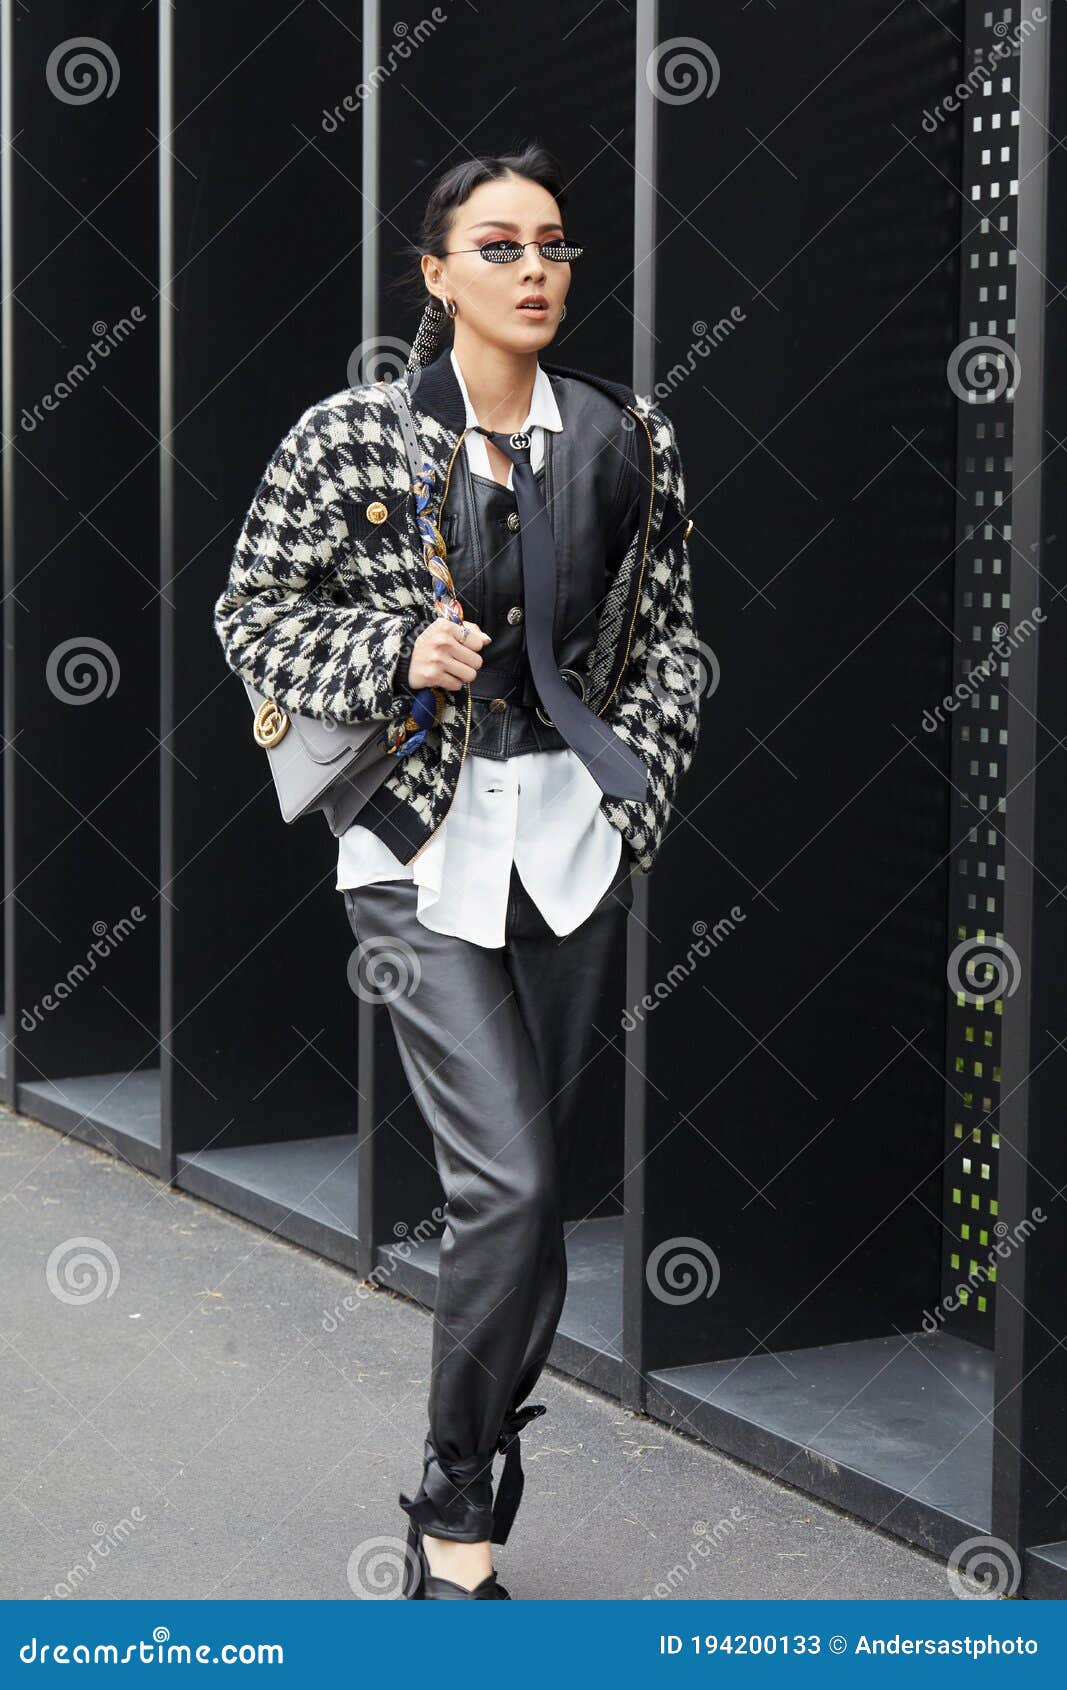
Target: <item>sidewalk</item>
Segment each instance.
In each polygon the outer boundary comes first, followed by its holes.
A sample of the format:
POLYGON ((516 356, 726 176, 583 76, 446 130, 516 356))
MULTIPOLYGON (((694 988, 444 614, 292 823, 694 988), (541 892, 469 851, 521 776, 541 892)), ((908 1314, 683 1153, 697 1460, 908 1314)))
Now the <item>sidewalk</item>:
MULTIPOLYGON (((336 1323, 328 1318, 358 1286, 351 1274, 52 1130, 0 1108, 0 1244, 6 1293, 0 1315, 0 1598, 350 1598, 380 1577, 391 1590, 406 1525, 396 1494, 417 1487, 425 1425, 431 1322, 427 1312, 389 1292, 372 1291, 336 1323)), ((523 1435, 526 1492, 509 1544, 495 1549, 496 1564, 514 1599, 697 1598, 954 1599, 941 1563, 562 1377, 548 1371, 533 1396, 550 1410, 523 1435)))

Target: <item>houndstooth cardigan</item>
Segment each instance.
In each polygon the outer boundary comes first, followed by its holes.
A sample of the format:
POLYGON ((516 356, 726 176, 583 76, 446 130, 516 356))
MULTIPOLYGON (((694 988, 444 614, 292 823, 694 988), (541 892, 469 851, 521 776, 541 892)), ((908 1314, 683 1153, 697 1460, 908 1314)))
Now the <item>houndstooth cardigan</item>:
MULTIPOLYGON (((365 384, 342 390, 308 407, 273 452, 242 524, 225 588, 214 606, 214 626, 230 668, 288 711, 344 722, 380 719, 394 727, 406 721, 412 697, 403 684, 412 638, 433 616, 432 582, 415 519, 407 457, 396 417, 380 386, 365 384)), ((630 846, 638 872, 649 872, 664 837, 680 780, 692 761, 699 734, 699 686, 683 471, 672 422, 651 401, 627 387, 583 371, 541 363, 551 380, 592 382, 634 418, 643 486, 636 528, 599 611, 596 637, 583 675, 587 702, 644 761, 650 778, 646 803, 603 796, 600 807, 630 846)), ((397 825, 388 842, 409 863, 443 822, 453 797, 470 729, 470 688, 443 691, 443 708, 421 744, 399 757, 384 784, 397 825)), ((433 518, 438 527, 456 453, 466 433, 463 400, 447 351, 416 373, 410 401, 421 447, 435 472, 433 518)))

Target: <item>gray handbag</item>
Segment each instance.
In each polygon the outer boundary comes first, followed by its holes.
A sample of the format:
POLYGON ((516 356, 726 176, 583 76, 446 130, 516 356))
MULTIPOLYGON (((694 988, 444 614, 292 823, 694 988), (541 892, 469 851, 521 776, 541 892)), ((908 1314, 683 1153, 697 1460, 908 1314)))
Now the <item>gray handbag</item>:
MULTIPOLYGON (((254 713, 254 741, 266 750, 283 818, 287 824, 322 810, 334 836, 342 835, 395 766, 395 756, 387 751, 381 720, 352 723, 325 721, 285 709, 243 681, 254 713)), ((419 448, 404 385, 400 379, 382 385, 400 420, 412 481, 419 475, 419 448)))

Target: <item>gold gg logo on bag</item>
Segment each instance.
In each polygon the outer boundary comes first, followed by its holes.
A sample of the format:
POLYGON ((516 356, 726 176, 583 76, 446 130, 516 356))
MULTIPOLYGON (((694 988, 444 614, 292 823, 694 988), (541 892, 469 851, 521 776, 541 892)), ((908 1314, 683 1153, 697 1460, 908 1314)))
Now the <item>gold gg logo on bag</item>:
POLYGON ((253 730, 256 743, 262 747, 269 749, 274 746, 283 738, 289 727, 289 719, 286 713, 274 700, 268 699, 261 704, 255 713, 253 721, 253 730))

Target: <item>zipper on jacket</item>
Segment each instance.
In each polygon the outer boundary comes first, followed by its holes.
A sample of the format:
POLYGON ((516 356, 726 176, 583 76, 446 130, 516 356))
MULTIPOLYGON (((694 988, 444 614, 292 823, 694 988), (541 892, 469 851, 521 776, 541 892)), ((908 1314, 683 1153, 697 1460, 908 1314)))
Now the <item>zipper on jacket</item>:
POLYGON ((614 685, 602 704, 597 708, 596 715, 602 715, 618 688, 627 663, 637 611, 639 607, 642 582, 645 568, 655 489, 655 456, 651 433, 646 422, 632 406, 625 406, 641 424, 645 431, 649 446, 650 466, 650 491, 648 511, 636 592, 634 598, 634 606, 627 635, 626 647, 614 685))
MULTIPOLYGON (((451 456, 446 474, 445 483, 434 518, 434 525, 439 531, 444 506, 456 457, 470 428, 465 428, 462 432, 451 456)), ((470 683, 464 683, 467 696, 465 733, 459 768, 456 779, 457 784, 468 745, 471 721, 471 690, 470 683)), ((447 817, 447 809, 444 817, 434 828, 431 833, 410 859, 407 866, 414 862, 431 841, 447 817)), ((454 785, 452 796, 456 793, 454 785)))

